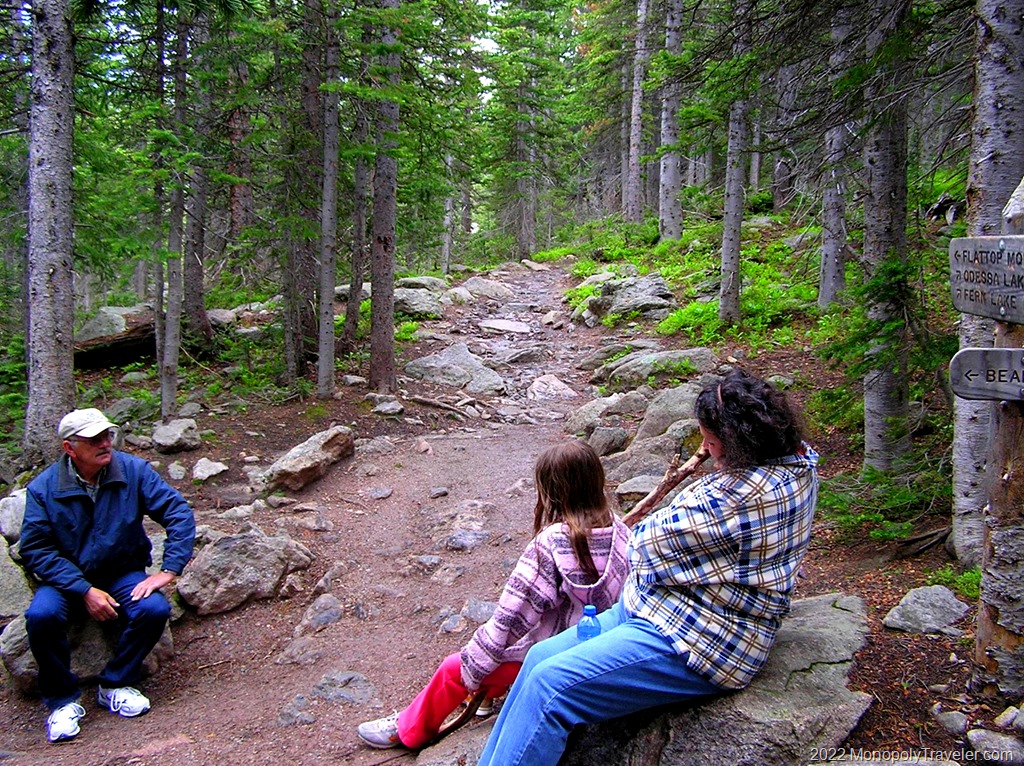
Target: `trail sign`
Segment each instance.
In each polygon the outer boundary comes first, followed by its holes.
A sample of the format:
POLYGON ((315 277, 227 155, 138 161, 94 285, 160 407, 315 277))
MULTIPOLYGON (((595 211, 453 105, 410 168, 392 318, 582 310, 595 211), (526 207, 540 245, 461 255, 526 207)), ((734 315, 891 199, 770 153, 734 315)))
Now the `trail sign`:
POLYGON ((1024 324, 1024 236, 987 236, 951 239, 949 250, 952 300, 956 309, 964 313, 995 319, 1009 323, 1024 324))
POLYGON ((954 393, 964 399, 983 400, 1024 400, 1024 349, 990 348, 967 348, 959 350, 950 363, 950 383, 954 393))

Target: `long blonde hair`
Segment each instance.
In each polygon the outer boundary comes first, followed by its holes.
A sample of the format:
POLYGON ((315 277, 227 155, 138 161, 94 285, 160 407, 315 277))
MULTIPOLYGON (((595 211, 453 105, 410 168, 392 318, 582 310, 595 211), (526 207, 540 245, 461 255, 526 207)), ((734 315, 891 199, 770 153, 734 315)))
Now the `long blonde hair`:
POLYGON ((550 524, 564 523, 569 531, 569 538, 578 562, 588 581, 595 582, 600 577, 589 549, 588 538, 592 528, 611 525, 611 515, 605 493, 605 475, 600 459, 594 450, 584 442, 573 440, 548 448, 538 457, 535 467, 535 479, 537 498, 534 514, 534 535, 550 524))

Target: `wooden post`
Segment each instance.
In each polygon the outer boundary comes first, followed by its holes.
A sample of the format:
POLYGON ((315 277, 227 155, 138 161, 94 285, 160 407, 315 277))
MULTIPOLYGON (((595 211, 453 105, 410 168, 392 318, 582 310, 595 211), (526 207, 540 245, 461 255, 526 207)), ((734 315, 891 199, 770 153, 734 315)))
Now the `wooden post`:
MULTIPOLYGON (((981 598, 976 627, 974 690, 984 694, 1018 697, 1024 693, 1024 401, 999 401, 995 409, 992 440, 987 465, 989 502, 986 511, 985 540, 982 570, 981 598)), ((1024 234, 1024 179, 1003 209, 1003 234, 1024 234)), ((1024 325, 996 321, 995 348, 1024 349, 1024 325)))

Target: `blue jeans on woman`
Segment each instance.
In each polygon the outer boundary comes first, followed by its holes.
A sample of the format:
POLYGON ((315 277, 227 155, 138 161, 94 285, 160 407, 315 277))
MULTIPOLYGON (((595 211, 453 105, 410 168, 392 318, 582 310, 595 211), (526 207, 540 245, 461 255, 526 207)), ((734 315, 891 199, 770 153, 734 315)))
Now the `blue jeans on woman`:
POLYGON ((719 694, 723 691, 686 666, 687 655, 679 655, 668 641, 648 621, 627 616, 621 601, 598 616, 603 633, 583 643, 577 640, 575 626, 532 647, 496 721, 477 766, 556 766, 564 751, 568 735, 575 725, 596 723, 657 706, 719 694))
MULTIPOLYGON (((44 702, 51 711, 80 698, 78 679, 71 669, 68 627, 73 619, 90 619, 80 596, 69 594, 47 585, 42 585, 36 592, 26 614, 26 627, 30 648, 39 668, 38 688, 44 702)), ((113 656, 98 676, 99 684, 107 689, 135 685, 142 677, 144 659, 160 639, 170 615, 170 605, 166 597, 158 591, 138 601, 131 601, 131 590, 147 576, 144 571, 124 574, 111 582, 99 585, 119 603, 117 623, 124 628, 117 641, 113 656)))

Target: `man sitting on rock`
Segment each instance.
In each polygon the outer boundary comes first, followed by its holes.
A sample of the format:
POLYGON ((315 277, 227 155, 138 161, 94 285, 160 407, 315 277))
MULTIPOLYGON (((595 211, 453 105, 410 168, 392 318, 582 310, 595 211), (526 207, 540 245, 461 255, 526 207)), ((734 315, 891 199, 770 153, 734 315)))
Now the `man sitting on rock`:
POLYGON ((78 679, 71 669, 68 627, 70 620, 86 615, 100 622, 118 620, 124 625, 111 659, 99 675, 98 704, 119 715, 133 718, 149 710, 151 702, 135 688, 143 673, 143 661, 160 639, 170 614, 169 600, 159 591, 183 571, 192 554, 195 526, 192 510, 180 493, 164 481, 145 460, 113 450, 116 428, 99 409, 73 410, 59 422, 58 433, 65 454, 29 484, 19 552, 26 568, 42 582, 25 614, 29 645, 38 665, 38 688, 50 712, 46 722, 49 742, 73 739, 80 731, 78 720, 87 713, 80 703, 78 679), (147 515, 167 530, 161 572, 147 576, 145 570, 151 563, 151 543, 143 527, 143 517, 147 515))

